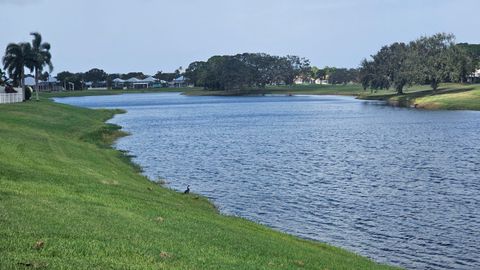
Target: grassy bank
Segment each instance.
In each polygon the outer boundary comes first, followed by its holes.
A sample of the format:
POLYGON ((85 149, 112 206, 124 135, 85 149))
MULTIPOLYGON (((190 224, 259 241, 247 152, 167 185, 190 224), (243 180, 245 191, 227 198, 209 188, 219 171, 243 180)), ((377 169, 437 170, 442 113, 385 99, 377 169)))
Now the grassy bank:
POLYGON ((355 96, 360 94, 364 92, 361 85, 355 84, 350 84, 346 85, 303 85, 281 86, 268 86, 263 89, 256 89, 237 91, 216 91, 204 90, 200 88, 192 89, 187 89, 183 94, 194 96, 212 95, 221 96, 242 95, 246 95, 273 94, 286 95, 290 94, 297 95, 348 95, 355 96))
POLYGON ((244 91, 210 91, 197 88, 195 89, 186 89, 184 93, 191 96, 212 95, 226 96, 237 95, 257 95, 261 94, 298 95, 341 95, 356 96, 361 99, 380 100, 384 100, 395 106, 414 107, 426 109, 472 110, 480 110, 480 85, 444 84, 435 92, 428 86, 420 85, 416 85, 405 89, 404 94, 398 95, 392 90, 364 91, 360 84, 350 84, 346 85, 305 85, 283 86, 271 86, 264 89, 244 91))
POLYGON ((92 96, 90 95, 107 95, 131 93, 150 93, 181 92, 186 95, 193 96, 236 96, 269 94, 288 95, 342 95, 355 96, 361 99, 372 100, 383 100, 395 106, 413 107, 427 109, 469 110, 480 110, 480 84, 471 85, 455 84, 442 84, 439 89, 435 92, 428 86, 422 85, 416 85, 405 89, 402 95, 395 94, 394 90, 379 90, 374 92, 366 91, 358 84, 336 85, 304 85, 282 86, 270 86, 263 89, 256 89, 237 91, 209 91, 198 87, 192 88, 164 88, 142 89, 118 90, 95 90, 49 93, 42 93, 42 97, 92 96))
POLYGON ((391 93, 380 92, 372 94, 364 94, 358 96, 362 99, 379 100, 384 100, 395 106, 413 107, 425 109, 460 110, 480 110, 480 85, 478 84, 473 85, 451 84, 444 84, 435 92, 430 88, 426 86, 415 86, 406 89, 402 95, 391 93))
POLYGON ((199 90, 202 88, 198 88, 156 88, 136 89, 114 90, 113 89, 99 90, 80 90, 76 91, 54 92, 45 92, 41 93, 42 97, 48 98, 53 97, 63 97, 86 96, 109 95, 127 94, 136 93, 158 93, 179 92, 183 92, 199 90))
POLYGON ((116 126, 104 124, 116 111, 92 110, 57 104, 43 99, 39 102, 0 105, 0 223, 0 269, 392 269, 346 251, 325 244, 302 240, 267 228, 239 218, 223 216, 204 198, 193 194, 183 195, 162 187, 141 176, 136 168, 119 152, 110 148, 109 143, 122 134, 116 126))

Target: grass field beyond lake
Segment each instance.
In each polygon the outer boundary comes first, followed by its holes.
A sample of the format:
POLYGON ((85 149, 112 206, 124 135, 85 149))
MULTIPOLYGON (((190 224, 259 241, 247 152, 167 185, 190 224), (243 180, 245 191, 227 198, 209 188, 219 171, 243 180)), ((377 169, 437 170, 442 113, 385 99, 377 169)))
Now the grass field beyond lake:
POLYGON ((17 104, 0 105, 0 223, 0 269, 392 269, 341 249, 324 244, 304 240, 272 230, 244 219, 220 215, 212 204, 202 197, 194 194, 184 195, 160 186, 142 176, 123 154, 109 147, 110 143, 122 134, 116 126, 104 124, 116 111, 83 109, 54 103, 42 98, 40 102, 31 101, 17 104))

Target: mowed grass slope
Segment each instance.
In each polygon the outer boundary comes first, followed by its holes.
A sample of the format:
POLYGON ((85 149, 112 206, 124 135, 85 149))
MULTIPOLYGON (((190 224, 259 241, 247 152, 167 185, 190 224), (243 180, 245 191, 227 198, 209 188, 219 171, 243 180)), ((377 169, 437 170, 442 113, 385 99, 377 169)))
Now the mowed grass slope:
POLYGON ((0 106, 0 269, 392 269, 341 249, 324 244, 299 239, 242 219, 220 215, 208 200, 194 194, 184 195, 159 186, 139 174, 135 167, 119 152, 107 146, 121 133, 114 127, 103 122, 113 116, 114 111, 84 109, 58 104, 43 99, 39 102, 29 102, 0 106))
POLYGON ((303 85, 268 86, 262 89, 231 90, 229 91, 219 91, 205 90, 201 88, 186 88, 183 93, 186 95, 195 96, 223 96, 248 95, 271 94, 286 95, 290 94, 295 95, 348 95, 355 96, 364 93, 362 86, 358 84, 334 85, 326 85, 307 84, 303 85))
POLYGON ((379 91, 373 94, 363 94, 358 97, 362 99, 385 100, 391 104, 401 106, 410 106, 423 109, 442 110, 480 110, 480 84, 467 84, 443 83, 435 93, 430 87, 421 85, 408 88, 400 95, 393 93, 387 93, 384 91, 379 91))
POLYGON ((458 90, 460 91, 453 91, 436 95, 425 96, 415 99, 415 103, 417 104, 417 107, 428 109, 438 109, 461 110, 480 110, 480 85, 474 85, 469 89, 464 91, 458 90))

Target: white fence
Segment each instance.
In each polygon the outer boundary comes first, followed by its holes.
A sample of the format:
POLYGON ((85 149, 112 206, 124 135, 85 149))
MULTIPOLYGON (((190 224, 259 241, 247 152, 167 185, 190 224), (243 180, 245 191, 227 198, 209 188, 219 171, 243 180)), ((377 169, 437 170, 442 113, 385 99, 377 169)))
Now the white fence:
POLYGON ((22 102, 24 98, 22 88, 14 88, 17 93, 5 93, 5 88, 0 86, 0 104, 22 102))

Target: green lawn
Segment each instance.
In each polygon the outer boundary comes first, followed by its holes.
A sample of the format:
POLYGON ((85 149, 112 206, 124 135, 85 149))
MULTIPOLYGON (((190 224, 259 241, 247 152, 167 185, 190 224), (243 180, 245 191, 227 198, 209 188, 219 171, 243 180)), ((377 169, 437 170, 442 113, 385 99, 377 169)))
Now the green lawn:
POLYGON ((471 85, 467 84, 457 84, 450 83, 446 84, 442 84, 435 93, 429 86, 414 86, 406 89, 402 95, 398 95, 392 92, 381 91, 376 93, 360 95, 359 98, 363 99, 384 100, 393 105, 412 107, 427 109, 460 110, 480 110, 480 85, 478 84, 471 85))
MULTIPOLYGON (((199 90, 202 88, 157 88, 137 89, 115 90, 114 89, 102 90, 81 90, 75 91, 53 92, 41 92, 42 97, 62 97, 81 96, 85 96, 108 95, 113 95, 131 93, 154 93, 177 92, 182 92, 199 90)), ((35 94, 33 94, 31 99, 35 99, 35 94)))
POLYGON ((364 92, 360 84, 348 84, 346 85, 303 85, 281 86, 268 86, 264 89, 256 89, 236 91, 216 91, 204 90, 200 88, 190 89, 186 89, 185 94, 194 96, 209 95, 229 96, 230 95, 246 95, 250 94, 254 95, 265 94, 282 94, 286 95, 290 94, 295 95, 351 95, 355 96, 360 94, 364 92))
POLYGON ((109 146, 114 139, 122 135, 116 126, 104 124, 107 119, 111 118, 115 111, 83 109, 54 103, 43 98, 40 102, 31 101, 17 104, 0 105, 0 269, 392 269, 341 249, 324 244, 303 240, 275 231, 240 218, 223 216, 204 198, 195 194, 183 195, 149 181, 138 173, 138 169, 123 155, 109 146))
POLYGON ((430 95, 421 97, 416 99, 415 102, 419 108, 432 109, 464 110, 480 110, 480 85, 477 85, 470 90, 466 91, 453 91, 450 93, 445 93, 438 95, 430 95))

